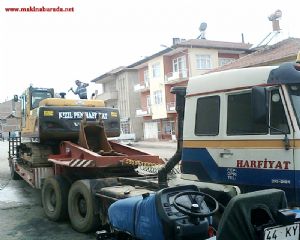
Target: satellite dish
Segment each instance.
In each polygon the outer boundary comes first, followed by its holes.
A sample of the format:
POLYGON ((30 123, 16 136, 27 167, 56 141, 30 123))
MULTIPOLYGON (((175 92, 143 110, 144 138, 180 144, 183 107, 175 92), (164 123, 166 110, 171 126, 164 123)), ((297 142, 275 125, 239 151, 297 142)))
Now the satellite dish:
POLYGON ((207 23, 206 22, 202 22, 200 25, 199 29, 201 33, 202 32, 205 31, 207 27, 207 23))
POLYGON ((207 27, 207 23, 206 22, 202 22, 200 25, 199 29, 200 31, 200 35, 196 38, 199 39, 206 39, 205 35, 205 31, 207 27))
POLYGON ((282 11, 279 9, 277 10, 268 17, 269 21, 272 21, 277 20, 282 17, 282 11))

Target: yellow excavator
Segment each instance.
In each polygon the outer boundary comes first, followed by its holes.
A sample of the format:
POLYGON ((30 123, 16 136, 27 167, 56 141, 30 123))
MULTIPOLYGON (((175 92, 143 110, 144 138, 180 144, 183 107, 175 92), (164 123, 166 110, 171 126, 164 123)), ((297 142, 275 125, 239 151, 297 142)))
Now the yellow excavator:
POLYGON ((49 165, 48 159, 48 155, 57 152, 61 141, 69 141, 77 143, 79 139, 80 123, 84 116, 87 122, 92 122, 100 119, 103 123, 107 137, 116 137, 120 135, 120 119, 118 109, 105 107, 105 102, 101 100, 65 99, 65 93, 60 93, 60 97, 54 97, 54 88, 37 88, 30 86, 21 97, 21 130, 22 142, 18 148, 20 157, 32 166, 42 166, 49 165))

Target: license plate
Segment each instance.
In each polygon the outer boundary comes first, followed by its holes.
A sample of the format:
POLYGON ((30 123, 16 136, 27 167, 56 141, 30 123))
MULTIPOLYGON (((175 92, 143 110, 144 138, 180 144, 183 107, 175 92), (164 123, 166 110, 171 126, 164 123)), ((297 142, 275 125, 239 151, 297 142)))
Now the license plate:
POLYGON ((276 227, 266 228, 264 231, 264 240, 299 240, 299 224, 291 224, 293 225, 289 225, 280 227, 276 227))

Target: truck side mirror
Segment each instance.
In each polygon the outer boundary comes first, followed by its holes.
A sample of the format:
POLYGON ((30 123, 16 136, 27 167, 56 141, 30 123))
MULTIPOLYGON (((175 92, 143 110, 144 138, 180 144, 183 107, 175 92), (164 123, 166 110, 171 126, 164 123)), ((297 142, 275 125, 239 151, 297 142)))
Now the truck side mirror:
POLYGON ((18 98, 19 100, 18 95, 14 95, 13 100, 14 102, 18 102, 18 98))
POLYGON ((256 86, 252 88, 251 99, 251 106, 253 121, 256 123, 260 124, 264 124, 268 125, 268 102, 267 91, 265 87, 256 86))
POLYGON ((174 86, 176 87, 172 87, 170 91, 171 93, 176 95, 176 111, 179 112, 177 111, 182 111, 184 113, 185 104, 186 88, 187 87, 179 86, 174 86))

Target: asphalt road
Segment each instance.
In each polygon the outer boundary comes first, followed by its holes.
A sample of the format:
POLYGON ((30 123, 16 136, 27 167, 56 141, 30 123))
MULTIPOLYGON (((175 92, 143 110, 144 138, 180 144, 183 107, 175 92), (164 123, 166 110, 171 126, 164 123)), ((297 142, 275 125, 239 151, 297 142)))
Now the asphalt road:
MULTIPOLYGON (((47 240, 51 239, 60 240, 73 239, 71 240, 91 239, 95 239, 94 233, 88 234, 81 234, 74 231, 69 223, 70 222, 60 222, 60 223, 49 221, 45 215, 41 204, 40 191, 32 188, 25 182, 21 180, 10 180, 9 168, 7 159, 8 155, 8 142, 1 142, 0 143, 0 240, 47 240)), ((174 146, 169 147, 169 146, 158 147, 152 144, 137 144, 135 147, 148 152, 159 155, 164 158, 168 158, 172 156, 175 151, 174 146)))

